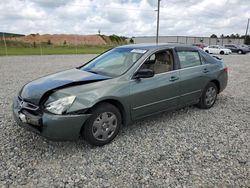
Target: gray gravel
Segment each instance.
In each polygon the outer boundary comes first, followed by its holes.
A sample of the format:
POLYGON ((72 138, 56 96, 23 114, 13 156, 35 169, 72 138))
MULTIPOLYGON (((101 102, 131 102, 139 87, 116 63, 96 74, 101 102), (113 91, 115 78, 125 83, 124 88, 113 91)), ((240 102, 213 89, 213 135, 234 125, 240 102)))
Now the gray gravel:
POLYGON ((164 113, 136 122, 129 126, 124 128, 115 140, 110 144, 103 147, 91 147, 82 140, 75 142, 50 142, 17 126, 12 117, 11 108, 12 99, 23 85, 27 82, 50 73, 77 66, 93 56, 91 55, 42 56, 5 57, 0 57, 0 150, 0 186, 51 187, 149 187, 250 187, 250 181, 250 70, 250 54, 247 55, 232 55, 223 57, 229 68, 229 84, 225 91, 219 95, 218 100, 214 107, 209 110, 201 110, 194 107, 190 107, 168 113, 164 113))

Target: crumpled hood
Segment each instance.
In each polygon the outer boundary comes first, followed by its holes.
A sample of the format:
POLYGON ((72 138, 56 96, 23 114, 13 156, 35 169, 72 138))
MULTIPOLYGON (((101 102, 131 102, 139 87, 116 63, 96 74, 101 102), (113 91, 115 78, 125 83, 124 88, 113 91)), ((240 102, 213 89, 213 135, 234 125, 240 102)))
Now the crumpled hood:
POLYGON ((22 89, 20 94, 23 99, 36 105, 39 105, 39 103, 44 94, 52 90, 63 87, 67 87, 67 85, 81 84, 104 80, 112 78, 110 77, 96 74, 84 71, 77 69, 72 69, 60 72, 43 77, 33 81, 25 85, 22 89))

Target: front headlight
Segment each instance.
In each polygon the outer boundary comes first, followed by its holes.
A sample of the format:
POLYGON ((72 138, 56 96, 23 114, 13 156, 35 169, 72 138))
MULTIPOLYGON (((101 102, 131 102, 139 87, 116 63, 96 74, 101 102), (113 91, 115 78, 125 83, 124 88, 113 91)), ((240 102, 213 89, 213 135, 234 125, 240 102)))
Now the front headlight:
POLYGON ((65 97, 57 100, 46 105, 45 109, 50 112, 56 114, 62 114, 68 110, 74 101, 76 97, 77 96, 68 96, 70 97, 65 97))

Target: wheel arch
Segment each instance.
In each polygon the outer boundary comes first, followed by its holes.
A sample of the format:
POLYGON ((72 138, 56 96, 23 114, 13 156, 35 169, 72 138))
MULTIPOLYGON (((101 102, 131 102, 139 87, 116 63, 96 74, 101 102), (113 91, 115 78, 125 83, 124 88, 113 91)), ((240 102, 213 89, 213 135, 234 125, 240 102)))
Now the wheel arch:
POLYGON ((220 82, 218 80, 214 79, 210 81, 210 82, 214 83, 217 87, 218 90, 217 93, 220 93, 220 82))
POLYGON ((102 103, 108 103, 113 105, 120 111, 122 118, 122 125, 126 125, 128 122, 128 115, 123 104, 118 100, 114 99, 104 99, 100 101, 99 101, 90 108, 91 109, 96 106, 102 103))

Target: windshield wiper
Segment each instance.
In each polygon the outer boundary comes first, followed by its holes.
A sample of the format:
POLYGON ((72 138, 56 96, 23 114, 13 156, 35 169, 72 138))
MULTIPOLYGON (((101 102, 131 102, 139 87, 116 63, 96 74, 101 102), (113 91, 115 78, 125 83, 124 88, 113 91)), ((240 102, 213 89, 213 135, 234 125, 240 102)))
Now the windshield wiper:
POLYGON ((100 74, 98 72, 90 70, 86 71, 92 73, 96 74, 100 74))
POLYGON ((109 75, 108 74, 101 71, 97 71, 99 72, 91 70, 86 70, 86 71, 91 73, 105 76, 109 76, 111 77, 113 76, 109 75))

